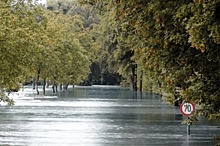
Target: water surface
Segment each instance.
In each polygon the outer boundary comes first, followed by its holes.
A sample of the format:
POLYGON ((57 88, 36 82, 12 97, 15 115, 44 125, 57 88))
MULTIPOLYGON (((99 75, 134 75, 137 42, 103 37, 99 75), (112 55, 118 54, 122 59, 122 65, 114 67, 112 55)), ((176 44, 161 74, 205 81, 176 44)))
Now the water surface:
POLYGON ((0 145, 33 146, 43 145, 62 146, 68 145, 75 146, 139 146, 154 145, 158 146, 162 145, 167 146, 212 146, 218 143, 212 139, 215 136, 220 135, 218 127, 219 123, 208 121, 204 119, 196 124, 191 126, 191 136, 186 136, 186 125, 181 124, 183 118, 178 108, 167 104, 157 95, 143 92, 142 96, 136 94, 125 88, 102 86, 94 86, 92 87, 78 87, 54 94, 48 89, 46 96, 37 96, 32 89, 27 87, 22 91, 13 95, 17 104, 13 107, 3 106, 0 107, 0 145))

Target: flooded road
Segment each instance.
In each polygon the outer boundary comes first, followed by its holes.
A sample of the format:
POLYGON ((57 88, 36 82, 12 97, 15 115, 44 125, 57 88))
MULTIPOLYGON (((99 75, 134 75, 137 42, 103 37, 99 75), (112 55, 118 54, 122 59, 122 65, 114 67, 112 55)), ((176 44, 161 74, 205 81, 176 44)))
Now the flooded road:
POLYGON ((178 107, 168 105, 161 100, 160 96, 148 93, 143 93, 142 96, 133 94, 130 90, 124 88, 114 87, 94 86, 92 87, 77 87, 73 90, 63 91, 57 94, 53 94, 49 89, 46 96, 37 96, 33 90, 27 87, 22 91, 13 95, 17 104, 12 107, 4 106, 0 106, 0 145, 19 146, 41 146, 45 145, 60 146, 132 146, 158 146, 162 145, 167 146, 212 146, 218 143, 211 138, 220 134, 218 127, 220 123, 208 121, 204 119, 199 122, 195 125, 191 125, 191 136, 186 136, 186 125, 180 125, 183 118, 178 107))

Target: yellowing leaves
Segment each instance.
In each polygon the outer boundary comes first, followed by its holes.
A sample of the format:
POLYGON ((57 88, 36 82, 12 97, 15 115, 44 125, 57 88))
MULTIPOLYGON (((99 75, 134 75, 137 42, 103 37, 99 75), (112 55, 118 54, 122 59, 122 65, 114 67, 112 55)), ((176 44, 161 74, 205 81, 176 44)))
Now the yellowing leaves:
MULTIPOLYGON (((109 60, 115 59, 113 63, 117 65, 116 69, 127 79, 129 74, 129 64, 136 63, 139 69, 144 70, 145 74, 145 79, 151 83, 150 86, 158 87, 160 92, 174 95, 173 90, 177 87, 183 91, 181 98, 188 100, 194 100, 204 106, 202 110, 207 115, 215 115, 212 113, 218 113, 220 109, 219 106, 219 75, 220 53, 219 49, 220 45, 220 39, 219 0, 170 1, 156 0, 150 0, 146 1, 138 0, 130 0, 126 1, 122 1, 118 4, 112 3, 108 1, 111 4, 107 5, 114 8, 104 13, 104 18, 108 19, 107 23, 102 23, 107 26, 105 31, 103 45, 110 54, 109 60), (164 68, 167 70, 166 74, 163 76, 160 71, 164 68), (134 54, 130 55, 124 55, 130 51, 134 51, 134 54), (199 100, 203 97, 203 101, 199 100)), ((169 96, 173 98, 175 96, 169 96)))

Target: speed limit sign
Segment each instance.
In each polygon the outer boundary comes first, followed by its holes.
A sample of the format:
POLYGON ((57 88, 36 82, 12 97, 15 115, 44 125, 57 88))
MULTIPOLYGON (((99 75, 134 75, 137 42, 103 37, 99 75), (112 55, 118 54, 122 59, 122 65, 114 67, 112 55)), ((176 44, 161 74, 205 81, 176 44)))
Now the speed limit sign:
POLYGON ((181 113, 185 116, 190 116, 195 110, 195 105, 191 102, 186 103, 188 102, 186 102, 180 105, 180 109, 181 113))

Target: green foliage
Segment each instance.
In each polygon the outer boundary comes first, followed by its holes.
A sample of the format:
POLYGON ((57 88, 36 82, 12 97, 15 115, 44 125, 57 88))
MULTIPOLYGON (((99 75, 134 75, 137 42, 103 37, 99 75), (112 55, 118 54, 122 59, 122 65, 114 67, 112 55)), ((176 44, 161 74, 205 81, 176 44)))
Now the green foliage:
MULTIPOLYGON (((103 46, 109 49, 102 52, 110 52, 110 59, 114 56, 113 62, 117 69, 126 77, 125 73, 127 72, 126 68, 131 64, 136 63, 138 66, 138 70, 144 70, 144 78, 148 83, 148 89, 161 92, 161 94, 166 95, 167 100, 174 102, 177 87, 179 91, 179 99, 188 101, 193 100, 197 106, 197 114, 206 116, 209 118, 219 118, 220 106, 220 71, 219 28, 220 18, 219 14, 220 10, 220 0, 186 0, 182 1, 160 0, 149 0, 145 1, 141 0, 120 0, 104 2, 108 3, 106 9, 101 9, 102 13, 104 27, 104 37, 103 46), (128 55, 127 52, 133 52, 133 54, 128 55)), ((105 1, 90 1, 82 0, 96 7, 100 5, 105 1)))
POLYGON ((91 32, 87 29, 83 27, 83 23, 79 17, 77 16, 64 15, 58 11, 50 12, 43 7, 32 2, 32 1, 15 0, 0 1, 0 30, 1 28, 0 37, 0 86, 1 92, 0 101, 7 102, 13 105, 13 101, 6 96, 6 92, 15 91, 19 89, 21 84, 31 77, 35 77, 38 79, 45 79, 56 84, 69 83, 75 84, 80 82, 87 77, 90 70, 89 67, 94 57, 95 49, 93 49, 96 44, 92 38, 91 32))
POLYGON ((8 97, 3 94, 5 94, 5 90, 9 91, 11 90, 15 91, 19 89, 19 82, 22 82, 27 75, 28 75, 26 63, 28 62, 28 53, 33 46, 34 35, 38 34, 34 31, 38 26, 37 17, 39 13, 39 9, 30 1, 25 2, 22 0, 13 1, 15 0, 10 0, 6 1, 0 1, 0 31, 1 29, 0 36, 0 84, 1 94, 0 100, 5 101, 11 103, 11 101, 8 97))
POLYGON ((14 105, 14 101, 7 96, 5 92, 6 91, 0 90, 0 103, 2 103, 3 102, 8 104, 9 105, 14 105))
POLYGON ((52 12, 48 12, 45 17, 47 18, 47 25, 45 29, 43 35, 47 38, 44 43, 35 50, 37 54, 33 54, 31 63, 33 68, 31 68, 36 70, 35 74, 37 75, 39 73, 41 78, 47 78, 52 81, 56 81, 58 83, 67 82, 72 83, 76 83, 84 77, 88 73, 90 61, 85 50, 80 43, 77 37, 81 34, 76 26, 81 21, 76 17, 72 17, 61 14, 55 14, 52 12), (75 71, 74 68, 79 68, 75 71))
MULTIPOLYGON (((66 17, 66 20, 57 20, 57 22, 61 24, 61 25, 62 26, 66 26, 65 32, 60 32, 57 34, 65 34, 64 38, 65 38, 63 41, 59 42, 59 47, 62 48, 66 48, 66 50, 63 50, 61 54, 62 54, 63 58, 61 63, 62 65, 66 62, 72 62, 72 65, 68 66, 67 64, 64 70, 68 69, 77 68, 77 70, 64 71, 69 74, 65 74, 66 80, 65 78, 66 82, 77 83, 81 81, 86 78, 89 72, 89 67, 92 61, 95 59, 96 49, 97 44, 93 38, 94 38, 93 31, 93 27, 96 20, 95 17, 93 22, 92 21, 95 16, 89 11, 85 8, 77 5, 78 4, 74 1, 58 1, 59 2, 56 4, 60 6, 56 9, 59 11, 63 12, 65 11, 64 15, 59 14, 61 19, 63 19, 63 17, 66 17), (65 33, 68 32, 72 34, 70 35, 65 35, 69 33, 65 33), (61 23, 61 22, 65 22, 66 23, 62 24, 61 23), (67 54, 69 55, 65 57, 66 53, 67 54), (66 78, 68 77, 72 78, 70 79, 66 78), (74 57, 72 58, 69 57, 74 57), (67 61, 64 60, 69 60, 67 61)), ((51 4, 49 1, 49 7, 55 7, 51 4)))
MULTIPOLYGON (((59 12, 63 12, 65 8, 66 14, 66 15, 70 15, 79 18, 80 21, 81 19, 81 23, 78 23, 79 28, 78 31, 79 32, 77 36, 78 36, 80 43, 87 51, 87 55, 88 55, 91 61, 96 61, 89 67, 91 68, 91 72, 88 78, 84 83, 87 84, 100 84, 104 83, 109 84, 113 84, 111 83, 113 82, 106 78, 115 78, 112 76, 117 76, 109 70, 108 69, 107 70, 105 65, 106 65, 108 61, 107 59, 106 61, 104 57, 99 58, 99 56, 103 56, 97 53, 101 53, 103 52, 98 52, 100 47, 100 42, 102 42, 103 36, 102 31, 99 24, 100 22, 97 12, 93 11, 90 10, 88 6, 82 5, 80 5, 74 1, 70 4, 68 9, 64 6, 67 5, 65 1, 61 2, 60 0, 60 7, 59 12), (102 70, 96 70, 95 65, 101 66, 102 70)), ((48 7, 54 7, 54 4, 49 4, 48 7)), ((114 81, 117 82, 118 84, 118 81, 114 81)))
POLYGON ((21 63, 19 57, 20 56, 15 55, 16 50, 17 51, 21 54, 23 50, 19 50, 20 46, 18 45, 22 43, 21 39, 20 41, 15 38, 19 35, 22 36, 22 37, 26 35, 26 31, 24 31, 18 15, 20 14, 20 11, 18 10, 13 13, 11 9, 10 2, 2 2, 1 0, 0 5, 0 11, 1 9, 0 16, 0 27, 1 31, 0 36, 0 44, 1 42, 0 51, 0 55, 1 59, 0 66, 0 77, 1 83, 0 88, 9 88, 13 82, 16 82, 16 77, 20 76, 21 67, 16 65, 15 62, 12 64, 8 61, 12 59, 18 60, 17 61, 21 63), (9 69, 14 69, 10 71, 9 69), (19 47, 18 49, 14 48, 19 47))

